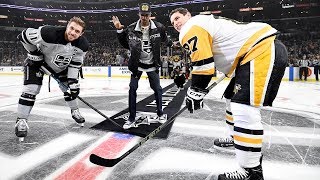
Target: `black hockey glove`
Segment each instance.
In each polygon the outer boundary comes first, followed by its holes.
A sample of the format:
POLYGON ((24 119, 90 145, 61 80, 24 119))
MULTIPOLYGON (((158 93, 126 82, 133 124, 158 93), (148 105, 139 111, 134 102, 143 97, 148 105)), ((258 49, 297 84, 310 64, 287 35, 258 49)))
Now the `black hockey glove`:
POLYGON ((70 96, 72 100, 76 99, 80 92, 80 85, 77 79, 68 79, 68 85, 70 89, 70 96))
POLYGON ((186 105, 191 114, 193 111, 198 109, 203 108, 203 99, 205 95, 209 92, 207 89, 202 89, 194 87, 189 87, 187 93, 186 101, 186 105))
POLYGON ((43 64, 44 63, 44 59, 43 55, 40 51, 36 51, 34 52, 28 53, 27 55, 27 59, 25 61, 25 66, 32 66, 40 68, 43 64))
POLYGON ((176 75, 174 78, 174 80, 175 84, 179 87, 182 87, 185 82, 185 76, 182 74, 178 74, 180 75, 176 75))

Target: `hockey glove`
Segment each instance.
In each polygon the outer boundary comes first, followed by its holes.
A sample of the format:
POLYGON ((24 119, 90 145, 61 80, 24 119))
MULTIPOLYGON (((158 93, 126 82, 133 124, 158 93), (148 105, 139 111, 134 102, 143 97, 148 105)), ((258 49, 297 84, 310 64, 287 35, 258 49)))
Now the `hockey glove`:
POLYGON ((180 75, 176 75, 174 79, 174 83, 178 86, 176 87, 182 87, 185 82, 185 76, 182 74, 178 74, 180 75))
POLYGON ((194 87, 189 87, 187 93, 186 101, 186 105, 191 114, 193 111, 198 109, 203 108, 203 99, 204 97, 209 91, 205 89, 202 89, 194 87))
POLYGON ((80 92, 80 85, 77 79, 68 79, 68 85, 70 89, 70 96, 72 100, 76 99, 80 92))

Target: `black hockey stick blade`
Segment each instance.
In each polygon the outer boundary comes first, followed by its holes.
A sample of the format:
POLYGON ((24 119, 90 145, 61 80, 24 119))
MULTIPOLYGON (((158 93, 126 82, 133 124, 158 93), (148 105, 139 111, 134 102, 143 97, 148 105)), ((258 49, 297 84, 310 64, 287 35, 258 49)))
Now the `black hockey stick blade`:
MULTIPOLYGON (((177 112, 168 120, 157 128, 144 138, 143 139, 139 141, 139 143, 134 146, 125 153, 119 157, 114 159, 110 159, 104 158, 95 154, 91 154, 89 160, 94 164, 106 167, 112 167, 118 163, 126 157, 131 153, 138 148, 148 140, 153 137, 164 128, 168 125, 174 121, 174 119, 184 111, 187 109, 187 106, 185 106, 177 112)), ((210 90, 223 80, 225 77, 225 75, 223 75, 216 81, 210 85, 207 89, 210 90)))
POLYGON ((106 167, 112 167, 117 164, 120 160, 118 158, 116 159, 106 159, 97 155, 93 154, 91 154, 89 158, 90 160, 90 162, 94 163, 94 164, 106 167))

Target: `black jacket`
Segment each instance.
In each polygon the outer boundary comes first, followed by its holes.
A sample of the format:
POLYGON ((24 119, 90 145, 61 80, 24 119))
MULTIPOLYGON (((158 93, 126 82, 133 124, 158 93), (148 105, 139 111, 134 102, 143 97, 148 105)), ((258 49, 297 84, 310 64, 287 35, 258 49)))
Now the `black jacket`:
MULTIPOLYGON (((141 51, 141 46, 142 32, 139 30, 137 30, 141 28, 136 28, 139 24, 140 20, 130 25, 120 33, 117 33, 118 38, 121 45, 125 48, 130 50, 131 51, 131 55, 129 59, 128 67, 131 72, 132 72, 134 76, 138 71, 139 62, 141 51)), ((168 37, 166 33, 164 25, 158 22, 150 20, 150 29, 149 33, 150 37, 150 41, 153 54, 154 62, 154 66, 158 69, 161 65, 160 54, 160 50, 161 42, 165 43, 167 46, 171 46, 172 42, 168 37)))

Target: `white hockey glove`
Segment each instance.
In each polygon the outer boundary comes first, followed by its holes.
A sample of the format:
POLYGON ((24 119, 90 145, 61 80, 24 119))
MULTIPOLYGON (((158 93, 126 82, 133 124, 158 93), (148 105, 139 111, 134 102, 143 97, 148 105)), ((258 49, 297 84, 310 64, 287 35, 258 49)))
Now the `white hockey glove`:
POLYGON ((191 114, 193 111, 198 109, 203 108, 203 99, 205 95, 209 92, 207 89, 202 89, 194 87, 189 87, 187 93, 186 101, 186 105, 191 114))

